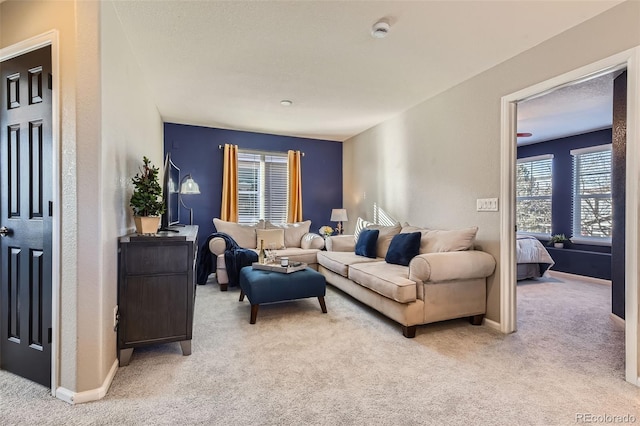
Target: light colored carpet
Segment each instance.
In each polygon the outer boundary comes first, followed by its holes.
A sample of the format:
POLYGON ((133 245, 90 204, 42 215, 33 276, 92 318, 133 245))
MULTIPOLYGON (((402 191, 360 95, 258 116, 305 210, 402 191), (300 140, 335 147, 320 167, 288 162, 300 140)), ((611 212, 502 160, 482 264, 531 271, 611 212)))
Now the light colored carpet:
POLYGON ((216 284, 198 286, 192 356, 182 356, 178 342, 134 351, 130 365, 119 369, 105 399, 73 407, 48 395, 48 390, 6 372, 0 372, 0 424, 125 424, 296 425, 305 424, 336 425, 576 425, 576 414, 635 416, 639 422, 640 390, 624 381, 624 332, 610 320, 610 288, 602 285, 552 279, 525 282, 519 285, 519 332, 506 336, 485 326, 475 327, 463 319, 419 327, 415 339, 404 339, 398 325, 330 286, 326 298, 328 314, 322 314, 316 299, 261 306, 256 325, 249 325, 249 304, 238 302, 238 289, 220 293, 216 284))

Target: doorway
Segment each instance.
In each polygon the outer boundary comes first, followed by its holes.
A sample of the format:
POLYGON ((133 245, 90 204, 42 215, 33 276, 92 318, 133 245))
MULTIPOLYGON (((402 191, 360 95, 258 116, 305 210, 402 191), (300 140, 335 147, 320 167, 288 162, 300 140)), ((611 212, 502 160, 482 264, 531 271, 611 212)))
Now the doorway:
POLYGON ((625 279, 626 283, 625 296, 625 379, 638 386, 638 263, 637 259, 638 251, 638 177, 640 169, 640 160, 638 156, 638 145, 640 141, 640 133, 638 115, 640 104, 638 89, 640 80, 638 61, 640 57, 640 49, 636 48, 613 56, 509 95, 502 97, 501 166, 501 196, 505 207, 501 212, 500 299, 500 328, 503 333, 510 333, 516 331, 516 311, 515 194, 516 134, 517 102, 538 95, 546 93, 556 88, 581 79, 624 68, 628 70, 627 113, 627 142, 626 201, 625 218, 626 228, 625 279))

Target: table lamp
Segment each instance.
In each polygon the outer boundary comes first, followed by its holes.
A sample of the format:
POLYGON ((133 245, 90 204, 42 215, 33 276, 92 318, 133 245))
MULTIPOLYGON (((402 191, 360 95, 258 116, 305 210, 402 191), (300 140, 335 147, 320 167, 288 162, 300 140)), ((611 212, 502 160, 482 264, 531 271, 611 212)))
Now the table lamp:
POLYGON ((331 217, 330 220, 336 222, 338 222, 337 227, 337 231, 340 236, 343 232, 342 222, 345 221, 344 222, 348 221, 346 209, 332 209, 331 217))

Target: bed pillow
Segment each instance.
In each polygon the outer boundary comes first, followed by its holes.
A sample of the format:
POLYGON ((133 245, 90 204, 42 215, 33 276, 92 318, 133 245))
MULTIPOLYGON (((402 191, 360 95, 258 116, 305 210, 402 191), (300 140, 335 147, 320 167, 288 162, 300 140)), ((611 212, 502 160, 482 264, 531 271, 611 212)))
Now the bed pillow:
POLYGON ((260 248, 260 240, 264 241, 264 249, 285 249, 284 233, 283 229, 256 229, 257 241, 257 248, 260 248))
POLYGON ((379 233, 379 230, 373 230, 363 229, 359 234, 358 240, 355 247, 355 254, 357 255, 364 256, 370 258, 376 258, 377 249, 376 245, 379 233))
POLYGON ((385 259, 386 263, 396 264, 404 266, 408 266, 412 258, 419 254, 422 232, 413 232, 411 233, 401 233, 394 236, 391 241, 385 259))

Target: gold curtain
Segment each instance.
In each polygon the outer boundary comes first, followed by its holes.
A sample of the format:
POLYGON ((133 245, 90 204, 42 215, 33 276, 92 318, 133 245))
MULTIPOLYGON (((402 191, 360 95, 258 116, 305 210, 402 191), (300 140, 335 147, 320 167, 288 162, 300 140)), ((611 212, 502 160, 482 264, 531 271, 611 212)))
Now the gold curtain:
POLYGON ((288 150, 288 196, 287 223, 298 222, 303 221, 302 204, 302 190, 301 167, 301 158, 302 156, 300 151, 288 150))
POLYGON ((238 145, 225 144, 223 156, 224 160, 223 169, 222 196, 220 219, 225 221, 238 222, 238 145))

